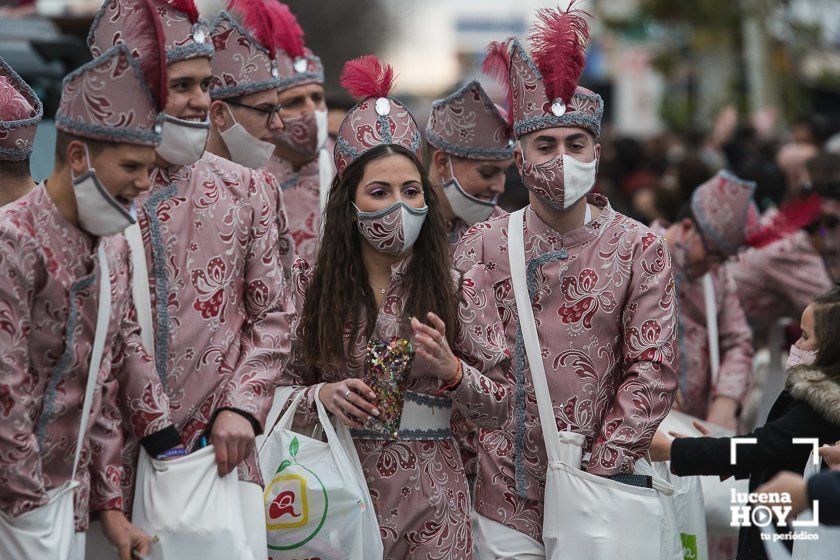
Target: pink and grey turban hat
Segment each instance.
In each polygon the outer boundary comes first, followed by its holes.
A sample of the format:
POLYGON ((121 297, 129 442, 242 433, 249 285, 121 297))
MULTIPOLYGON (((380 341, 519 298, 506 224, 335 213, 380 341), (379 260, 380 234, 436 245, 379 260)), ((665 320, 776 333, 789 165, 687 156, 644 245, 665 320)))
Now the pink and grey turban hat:
POLYGON ((491 43, 484 70, 506 84, 510 91, 514 124, 513 129, 517 138, 539 130, 558 127, 581 127, 596 137, 600 135, 604 103, 601 96, 577 84, 586 62, 585 52, 589 39, 589 28, 582 11, 573 8, 574 0, 565 11, 554 9, 542 9, 537 12, 538 21, 529 37, 533 56, 529 56, 523 45, 516 39, 491 43))
POLYGON ((43 115, 43 105, 32 89, 4 60, 0 57, 0 160, 11 161, 22 161, 29 157, 32 151, 37 126, 43 115))
POLYGON ((165 63, 169 64, 198 57, 213 58, 213 46, 209 39, 209 31, 207 22, 199 17, 198 10, 193 0, 106 0, 94 19, 87 40, 91 53, 96 57, 116 44, 125 43, 129 48, 133 56, 143 59, 146 54, 145 50, 152 41, 158 41, 165 54, 165 63))
POLYGON ((118 45, 64 77, 60 106, 56 115, 56 129, 72 135, 106 142, 156 146, 160 141, 161 128, 156 102, 147 85, 139 64, 131 55, 126 45, 118 45))
POLYGON ((390 65, 382 66, 376 56, 368 55, 346 62, 340 80, 341 85, 355 98, 360 100, 346 115, 339 128, 334 153, 336 168, 339 175, 356 159, 366 152, 380 145, 399 145, 413 152, 422 161, 423 145, 420 130, 414 117, 404 105, 389 95, 393 86, 394 73, 390 65))
POLYGON ((280 74, 280 84, 278 88, 281 92, 293 87, 315 83, 324 84, 324 71, 320 58, 316 56, 304 45, 304 33, 295 16, 285 4, 270 0, 271 7, 278 17, 278 22, 274 27, 276 43, 278 48, 275 60, 280 74))
POLYGON ((214 20, 211 25, 211 38, 215 51, 211 64, 213 75, 210 94, 213 99, 228 99, 266 90, 279 88, 282 82, 275 58, 277 56, 275 31, 281 24, 276 7, 280 4, 274 0, 237 0, 230 3, 229 9, 238 16, 238 21, 231 13, 223 11, 214 20))
POLYGON ((511 136, 511 130, 502 110, 493 103, 477 80, 473 80, 446 98, 433 102, 432 111, 425 132, 426 140, 433 146, 455 156, 469 159, 498 160, 508 159, 513 156, 514 142, 511 136))
POLYGON ((690 204, 693 215, 703 235, 717 250, 726 255, 733 255, 742 247, 746 245, 749 237, 759 227, 760 215, 752 197, 757 185, 753 182, 740 179, 728 171, 719 171, 716 175, 695 189, 692 195, 690 204))

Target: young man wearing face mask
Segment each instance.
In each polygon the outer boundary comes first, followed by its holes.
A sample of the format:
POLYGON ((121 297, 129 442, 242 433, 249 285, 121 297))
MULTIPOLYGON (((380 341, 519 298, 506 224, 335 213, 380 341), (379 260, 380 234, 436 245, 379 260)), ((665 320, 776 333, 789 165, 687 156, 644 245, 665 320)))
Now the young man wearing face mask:
POLYGON ((309 262, 314 262, 321 225, 321 214, 334 174, 331 151, 327 145, 327 111, 325 101, 323 68, 320 59, 305 47, 303 31, 288 7, 278 2, 272 2, 283 21, 282 25, 276 26, 278 47, 275 59, 279 70, 281 83, 278 88, 278 102, 282 108, 280 112, 284 127, 275 131, 274 141, 276 148, 265 169, 276 177, 283 193, 290 231, 295 243, 296 253, 309 262))
POLYGON ((36 128, 43 115, 43 106, 35 93, 23 79, 0 57, 0 207, 5 205, 27 194, 35 185, 29 170, 29 158, 32 152, 36 128))
MULTIPOLYGON (((170 398, 173 419, 188 450, 213 444, 219 473, 223 476, 238 468, 245 516, 262 511, 261 483, 254 444, 269 408, 273 387, 289 348, 288 317, 283 308, 283 273, 277 257, 277 230, 274 215, 266 200, 263 174, 203 151, 209 123, 212 44, 192 1, 152 1, 154 9, 145 9, 148 3, 135 0, 108 0, 90 29, 89 44, 94 52, 115 42, 125 42, 142 61, 157 55, 159 45, 165 46, 164 110, 167 116, 162 141, 150 173, 152 188, 143 198, 138 218, 145 256, 151 319, 149 326, 157 371, 170 398), (166 124, 177 122, 176 141, 166 145, 166 124), (133 32, 137 29, 162 29, 157 40, 133 32), (195 130, 203 131, 201 136, 192 137, 195 130)), ((138 447, 129 438, 123 453, 128 475, 123 480, 124 508, 130 512, 138 447)), ((264 529, 255 526, 250 545, 256 554, 265 554, 264 529)))
POLYGON ((429 170, 430 180, 441 201, 441 209, 446 221, 450 244, 454 246, 472 225, 505 214, 496 204, 504 190, 506 171, 512 163, 514 141, 511 135, 511 124, 507 120, 507 113, 491 101, 477 80, 473 80, 446 98, 434 102, 425 133, 426 139, 433 148, 429 170))
MULTIPOLYGON (((663 240, 642 225, 614 211, 603 196, 589 193, 595 184, 603 103, 600 96, 576 84, 583 67, 588 28, 579 11, 539 10, 538 25, 531 37, 533 60, 517 40, 491 44, 487 65, 508 76, 513 102, 514 131, 520 143, 513 157, 530 192, 523 225, 526 271, 516 271, 526 277, 557 427, 583 435, 588 462, 582 466, 591 474, 607 477, 634 472, 635 462, 645 454, 654 431, 672 405, 676 388, 676 304, 669 252, 663 240)), ((478 430, 478 474, 475 490, 475 538, 480 558, 544 558, 542 530, 547 459, 530 366, 527 361, 513 289, 508 247, 509 217, 501 217, 477 225, 467 232, 455 252, 457 261, 474 263, 466 275, 474 279, 477 300, 486 299, 497 311, 513 361, 516 396, 511 421, 500 430, 478 430)))
MULTIPOLYGON (((75 530, 82 533, 87 528, 89 506, 107 518, 119 506, 98 501, 94 488, 109 486, 114 474, 88 471, 89 462, 103 460, 105 439, 121 437, 106 429, 113 417, 126 417, 125 428, 154 457, 181 444, 170 417, 169 402, 142 343, 129 287, 130 269, 127 243, 120 233, 136 221, 134 199, 149 188, 148 167, 154 159, 154 146, 161 140, 158 113, 141 72, 125 47, 115 47, 66 77, 57 116, 56 166, 46 181, 0 211, 0 317, 7 328, 0 328, 0 415, 3 419, 0 442, 0 509, 13 525, 17 516, 73 497, 56 497, 60 487, 76 478, 80 486, 75 492, 75 530), (101 356, 92 349, 101 328, 106 334, 84 436, 80 431, 90 363, 101 356), (110 305, 107 325, 98 319, 100 305, 109 305, 101 296, 101 273, 110 278, 110 305)), ((118 516, 107 535, 127 559, 131 551, 148 554, 149 538, 118 516)), ((36 551, 15 549, 7 531, 0 538, 0 556, 8 558, 30 557, 36 551)), ((84 536, 77 534, 72 550, 75 559, 84 555, 84 536)), ((61 531, 58 525, 47 530, 61 531)))
POLYGON ((666 239, 672 256, 679 304, 679 391, 676 406, 684 412, 732 430, 737 430, 737 416, 752 383, 752 334, 738 300, 735 282, 723 262, 746 245, 746 241, 758 224, 759 215, 752 198, 756 183, 741 180, 730 173, 722 171, 695 189, 681 218, 671 225, 655 222, 651 226, 652 230, 666 239), (714 351, 710 340, 710 326, 716 339, 714 351), (714 315, 710 324, 709 312, 714 315))

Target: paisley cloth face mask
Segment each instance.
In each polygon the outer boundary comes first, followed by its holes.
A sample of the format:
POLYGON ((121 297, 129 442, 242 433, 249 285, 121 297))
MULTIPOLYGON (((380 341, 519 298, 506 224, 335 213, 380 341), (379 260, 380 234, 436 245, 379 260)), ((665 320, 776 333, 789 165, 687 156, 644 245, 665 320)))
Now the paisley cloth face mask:
POLYGON ((133 201, 130 207, 126 208, 115 199, 104 187, 99 180, 90 162, 88 149, 85 144, 85 153, 87 161, 88 170, 77 177, 71 176, 77 207, 80 228, 94 236, 110 236, 121 232, 136 222, 136 211, 133 201))
POLYGON ((428 207, 413 208, 401 201, 389 206, 382 210, 373 212, 363 212, 354 205, 357 213, 357 226, 363 238, 379 252, 390 255, 402 255, 412 248, 418 237, 428 212, 428 207))
POLYGON ((319 143, 323 134, 319 129, 319 118, 316 112, 309 111, 295 117, 283 118, 284 129, 274 130, 274 138, 277 143, 290 149, 301 156, 311 160, 315 158, 320 147, 319 143))
POLYGON ((524 185, 547 204, 556 210, 563 210, 568 208, 587 194, 594 187, 597 173, 598 162, 597 158, 588 163, 582 162, 564 153, 544 163, 536 164, 524 161, 522 165, 522 178, 524 185))

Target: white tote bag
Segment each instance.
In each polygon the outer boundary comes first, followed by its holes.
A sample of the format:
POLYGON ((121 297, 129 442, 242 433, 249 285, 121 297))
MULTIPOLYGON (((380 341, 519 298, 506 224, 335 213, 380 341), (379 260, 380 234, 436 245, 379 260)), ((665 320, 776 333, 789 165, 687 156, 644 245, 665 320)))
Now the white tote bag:
POLYGON ((164 461, 153 459, 141 448, 138 466, 132 522, 154 539, 149 558, 153 560, 181 560, 187 558, 206 560, 253 560, 253 555, 248 547, 241 511, 239 482, 237 469, 223 477, 218 475, 214 446, 210 445, 186 456, 164 461))
MULTIPOLYGON (((311 438, 291 430, 294 414, 304 391, 297 391, 285 413, 268 434, 259 453, 261 472, 266 483, 265 506, 268 551, 270 560, 288 560, 306 558, 318 558, 322 560, 373 560, 382 558, 383 547, 375 512, 349 430, 339 421, 335 429, 318 397, 320 385, 314 399, 326 442, 311 438)), ((285 400, 294 389, 287 388, 274 396, 285 400)))
POLYGON ((508 248, 512 278, 519 319, 531 372, 548 459, 544 505, 543 539, 546 550, 546 558, 552 560, 648 560, 661 558, 663 509, 656 489, 633 486, 585 472, 580 467, 582 435, 557 431, 532 308, 525 281, 524 226, 524 209, 510 215, 508 248))
POLYGON ((16 517, 12 517, 0 512, 0 559, 11 560, 38 558, 57 560, 82 560, 84 547, 79 548, 74 526, 74 490, 79 484, 75 479, 79 461, 85 438, 111 313, 111 290, 109 270, 103 242, 99 241, 98 258, 100 269, 100 286, 97 319, 83 403, 80 427, 78 433, 71 477, 67 483, 48 492, 48 503, 16 517))

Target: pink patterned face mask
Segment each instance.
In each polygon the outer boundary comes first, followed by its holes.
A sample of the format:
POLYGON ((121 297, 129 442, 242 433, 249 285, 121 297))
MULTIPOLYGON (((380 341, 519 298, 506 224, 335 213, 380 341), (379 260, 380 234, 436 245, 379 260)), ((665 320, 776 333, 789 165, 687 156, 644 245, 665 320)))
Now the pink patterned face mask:
POLYGON ((522 167, 522 180, 526 187, 533 192, 548 205, 557 210, 566 209, 583 197, 594 187, 597 170, 598 159, 588 163, 581 162, 575 158, 567 155, 562 154, 544 163, 536 164, 524 161, 522 167))
POLYGON ((790 349, 789 355, 787 361, 787 370, 798 366, 810 366, 815 362, 817 354, 817 350, 803 350, 794 345, 790 349))
POLYGON ((272 131, 276 142, 292 150, 296 153, 307 158, 314 159, 319 148, 318 143, 318 127, 315 113, 310 111, 295 117, 283 118, 284 128, 272 131))
POLYGON ((428 212, 428 207, 416 208, 411 207, 402 202, 398 202, 380 211, 372 212, 362 212, 356 207, 358 228, 363 238, 374 248, 379 252, 391 255, 401 255, 407 252, 416 242, 428 212))

